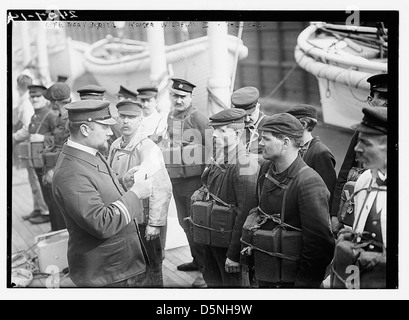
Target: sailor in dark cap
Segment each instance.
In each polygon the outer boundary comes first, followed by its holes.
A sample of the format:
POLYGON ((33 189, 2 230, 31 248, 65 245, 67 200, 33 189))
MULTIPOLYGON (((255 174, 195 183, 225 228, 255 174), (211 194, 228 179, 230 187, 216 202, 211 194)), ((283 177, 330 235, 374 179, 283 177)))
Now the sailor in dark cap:
POLYGON ((121 101, 127 99, 133 100, 137 100, 138 92, 138 91, 135 92, 121 85, 120 86, 119 90, 117 94, 118 101, 121 101))
POLYGON ((246 129, 243 138, 247 148, 250 152, 260 154, 260 160, 262 160, 261 154, 262 150, 259 145, 261 138, 258 133, 257 129, 260 124, 262 119, 265 117, 264 113, 260 111, 259 92, 257 88, 249 86, 240 88, 233 92, 231 98, 231 102, 234 108, 239 108, 245 110, 247 115, 245 120, 246 124, 246 129))
POLYGON ((140 200, 149 197, 152 191, 152 178, 145 179, 135 175, 132 183, 131 177, 136 172, 136 168, 130 170, 120 182, 100 152, 108 147, 108 137, 113 134, 109 126, 116 122, 110 115, 109 102, 98 100, 82 100, 65 105, 68 112, 70 136, 63 148, 58 160, 53 180, 53 194, 67 224, 67 229, 70 234, 67 253, 71 281, 78 287, 143 287, 146 277, 146 255, 135 220, 143 210, 140 200))
MULTIPOLYGON (((332 204, 331 213, 332 229, 336 235, 342 226, 339 222, 337 215, 342 205, 341 196, 345 183, 351 179, 355 181, 362 172, 362 165, 356 161, 354 149, 358 140, 358 132, 355 132, 352 137, 339 172, 335 186, 332 204)), ((367 78, 367 81, 370 85, 370 90, 367 101, 370 107, 380 107, 378 106, 387 107, 388 105, 388 89, 389 75, 385 73, 381 74, 377 74, 367 78)))
MULTIPOLYGON (((188 240, 193 261, 178 266, 178 270, 183 271, 191 271, 198 270, 202 271, 203 263, 203 246, 199 244, 195 244, 192 237, 189 222, 184 219, 190 216, 190 199, 192 195, 202 184, 200 178, 205 165, 205 151, 206 141, 211 142, 211 138, 206 139, 206 129, 210 137, 211 128, 207 125, 209 119, 192 105, 192 95, 195 85, 186 80, 177 78, 172 78, 173 82, 170 91, 170 99, 173 110, 169 113, 167 121, 168 125, 167 131, 169 139, 169 150, 180 149, 180 158, 183 159, 183 149, 190 147, 195 148, 200 151, 201 159, 187 168, 184 163, 170 163, 171 167, 167 167, 172 182, 174 199, 176 205, 179 223, 183 229, 188 240), (179 175, 182 170, 183 175, 179 175)), ((199 276, 192 285, 199 287, 205 285, 203 278, 199 276)), ((211 144, 207 148, 211 150, 211 144)))
POLYGON ((321 177, 324 181, 331 195, 329 205, 331 206, 336 180, 336 173, 335 169, 336 161, 334 156, 330 149, 320 140, 319 136, 314 136, 313 138, 312 132, 316 126, 318 121, 316 108, 307 104, 298 104, 286 110, 286 112, 296 117, 300 121, 304 128, 301 148, 300 149, 300 154, 306 164, 318 172, 321 177))
MULTIPOLYGON (((267 251, 272 252, 273 257, 266 254, 259 260, 254 259, 255 274, 259 287, 319 288, 324 278, 327 266, 330 262, 333 254, 334 239, 330 229, 328 203, 330 195, 325 183, 316 171, 306 165, 299 154, 299 149, 302 139, 304 128, 298 119, 287 113, 280 113, 265 118, 260 128, 262 139, 260 143, 263 149, 263 157, 267 160, 261 166, 258 178, 258 189, 260 193, 258 207, 259 212, 280 218, 261 225, 260 229, 268 230, 283 227, 292 232, 291 236, 273 239, 270 241, 280 241, 280 247, 288 249, 292 256, 300 257, 298 262, 286 260, 286 264, 280 262, 276 262, 274 254, 286 254, 270 247, 267 251), (274 266, 270 268, 265 266, 274 266)), ((278 235, 282 232, 276 233, 272 233, 278 235)))
MULTIPOLYGON (((365 252, 360 254, 364 262, 365 272, 359 273, 359 288, 372 288, 381 289, 386 288, 386 255, 383 249, 387 247, 387 149, 387 107, 368 107, 363 109, 364 116, 361 122, 351 127, 358 132, 358 142, 355 147, 356 159, 362 166, 365 171, 357 179, 352 194, 354 205, 354 220, 351 233, 351 227, 346 227, 341 231, 337 241, 337 245, 352 240, 352 245, 358 247, 365 252), (367 265, 377 266, 368 269, 367 265), (362 235, 357 238, 357 234, 362 235), (371 252, 366 256, 366 252, 371 252)), ((345 255, 342 259, 342 250, 335 250, 334 259, 334 269, 339 274, 334 279, 340 276, 345 280, 351 273, 340 269, 345 267, 345 255)), ((345 288, 345 281, 333 281, 331 285, 335 288, 341 287, 345 288)))
POLYGON ((152 287, 163 287, 162 262, 162 245, 160 237, 161 232, 166 225, 169 206, 172 194, 172 186, 164 161, 162 153, 159 147, 142 132, 138 130, 142 120, 142 104, 138 101, 133 101, 129 99, 125 99, 116 105, 119 115, 118 122, 122 135, 112 143, 108 158, 108 162, 120 181, 132 167, 139 167, 138 174, 143 177, 152 177, 152 183, 153 187, 151 196, 141 202, 144 208, 144 212, 138 212, 137 217, 140 233, 148 255, 150 263, 148 270, 148 281, 145 286, 152 287))
POLYGON ((53 139, 45 139, 45 145, 46 147, 43 152, 43 158, 44 166, 41 170, 43 174, 42 175, 43 190, 44 198, 49 208, 50 214, 51 230, 55 231, 67 228, 66 227, 62 214, 56 203, 52 194, 52 180, 54 173, 54 169, 60 152, 69 135, 68 124, 68 113, 64 106, 71 102, 71 91, 69 86, 65 83, 57 82, 48 88, 44 95, 47 100, 49 100, 51 109, 55 110, 56 114, 53 115, 53 123, 51 137, 53 139))
MULTIPOLYGON (((242 276, 240 262, 240 255, 241 245, 240 240, 242 227, 250 209, 257 205, 256 186, 259 167, 256 155, 249 153, 241 139, 245 126, 246 111, 240 109, 230 108, 217 113, 211 116, 209 124, 214 128, 213 136, 215 140, 217 158, 212 160, 205 169, 201 178, 208 191, 226 203, 237 209, 233 209, 224 215, 227 219, 218 226, 212 224, 212 228, 227 229, 232 233, 225 239, 224 243, 218 243, 214 239, 204 246, 204 269, 203 274, 207 287, 242 287, 242 276), (233 215, 233 219, 229 215, 233 215)), ((203 232, 193 226, 193 232, 203 232)), ((196 210, 194 205, 191 210, 196 210)), ((213 216, 213 211, 209 214, 213 216)))
POLYGON ((160 143, 163 139, 166 134, 167 128, 167 113, 158 113, 158 104, 157 100, 158 92, 158 87, 143 87, 138 89, 139 94, 140 93, 138 97, 142 104, 143 108, 143 118, 141 126, 140 131, 145 133, 148 137, 156 143, 160 143))

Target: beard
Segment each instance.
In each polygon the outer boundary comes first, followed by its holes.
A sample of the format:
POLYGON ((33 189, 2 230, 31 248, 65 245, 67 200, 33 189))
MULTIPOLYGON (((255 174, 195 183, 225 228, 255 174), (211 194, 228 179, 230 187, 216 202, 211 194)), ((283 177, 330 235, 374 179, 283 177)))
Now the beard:
POLYGON ((106 142, 100 144, 97 146, 97 150, 101 153, 106 153, 104 152, 108 151, 109 146, 108 145, 108 141, 104 141, 106 142))

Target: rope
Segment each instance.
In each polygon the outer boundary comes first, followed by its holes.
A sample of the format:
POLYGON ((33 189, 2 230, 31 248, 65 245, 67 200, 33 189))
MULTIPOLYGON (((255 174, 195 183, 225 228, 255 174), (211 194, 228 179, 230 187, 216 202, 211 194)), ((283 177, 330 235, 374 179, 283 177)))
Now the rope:
POLYGON ((240 241, 248 246, 252 250, 256 250, 276 258, 284 259, 292 261, 299 261, 300 259, 299 257, 291 256, 280 253, 270 252, 255 246, 248 243, 244 240, 241 238, 240 237, 240 241))
POLYGON ((191 217, 187 217, 183 219, 186 221, 186 220, 188 221, 195 226, 200 228, 208 230, 213 231, 224 234, 225 233, 230 233, 233 231, 231 230, 226 230, 222 228, 221 229, 217 229, 201 225, 198 224, 192 221, 191 217))
POLYGON ((210 87, 207 87, 208 95, 209 99, 212 100, 218 104, 218 105, 224 109, 229 109, 229 107, 221 100, 217 97, 210 87))
POLYGON ((270 215, 266 213, 259 207, 258 206, 259 211, 268 219, 272 220, 274 222, 286 227, 293 229, 297 231, 302 231, 302 229, 298 228, 283 222, 278 216, 279 215, 270 215))
POLYGON ((267 98, 271 98, 284 83, 292 73, 298 66, 298 65, 296 62, 287 74, 280 82, 272 91, 271 93, 267 95, 267 98))

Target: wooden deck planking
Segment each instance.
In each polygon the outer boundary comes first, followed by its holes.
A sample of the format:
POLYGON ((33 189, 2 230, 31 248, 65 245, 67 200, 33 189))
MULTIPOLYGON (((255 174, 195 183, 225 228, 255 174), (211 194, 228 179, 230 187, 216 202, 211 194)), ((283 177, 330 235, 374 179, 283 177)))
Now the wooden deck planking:
MULTIPOLYGON (((13 167, 12 192, 12 212, 11 217, 12 227, 11 232, 12 252, 11 254, 21 251, 26 251, 31 257, 35 257, 34 247, 28 251, 29 248, 34 245, 34 237, 51 231, 50 223, 34 225, 29 222, 22 219, 24 215, 28 214, 32 211, 33 204, 30 187, 28 181, 26 169, 17 169, 13 167)), ((163 262, 163 275, 165 288, 191 288, 191 284, 199 274, 199 272, 182 272, 177 270, 177 265, 192 261, 189 246, 185 246, 166 250, 165 251, 165 258, 163 262)), ((47 276, 41 275, 35 275, 29 287, 36 288, 46 288, 47 276)), ((62 288, 75 286, 68 276, 62 279, 60 286, 62 288)))

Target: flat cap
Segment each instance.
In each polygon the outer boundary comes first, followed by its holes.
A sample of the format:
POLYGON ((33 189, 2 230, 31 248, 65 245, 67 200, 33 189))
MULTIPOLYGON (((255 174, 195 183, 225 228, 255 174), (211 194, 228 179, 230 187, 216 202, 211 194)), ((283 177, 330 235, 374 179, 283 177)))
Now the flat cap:
POLYGON ((117 94, 118 96, 122 96, 126 99, 131 99, 136 100, 136 99, 138 95, 138 91, 136 92, 133 91, 121 85, 120 86, 119 90, 117 94))
POLYGON ((270 116, 264 117, 264 120, 259 127, 258 131, 263 131, 286 135, 286 136, 294 138, 301 138, 303 135, 303 127, 301 123, 297 118, 292 115, 288 113, 280 113, 270 116))
POLYGON ((370 90, 372 90, 382 92, 387 92, 388 90, 388 84, 389 78, 387 73, 383 73, 385 74, 377 74, 370 77, 368 77, 367 81, 370 85, 370 90))
POLYGON ((135 101, 130 99, 125 99, 116 104, 117 109, 119 114, 129 115, 134 116, 138 116, 142 114, 142 105, 139 101, 135 101))
POLYGON ((28 85, 29 95, 44 95, 44 94, 47 89, 45 86, 41 85, 28 85))
POLYGON ((364 116, 361 123, 353 125, 352 128, 357 131, 367 133, 381 135, 387 134, 387 107, 364 107, 363 110, 364 116))
POLYGON ((101 100, 102 99, 104 94, 106 91, 106 89, 100 86, 94 85, 87 85, 85 86, 80 88, 76 91, 78 92, 81 99, 88 99, 95 100, 93 99, 99 100, 97 99, 101 100))
POLYGON ((68 99, 70 97, 71 93, 70 87, 66 84, 61 82, 57 82, 51 86, 47 89, 44 95, 45 98, 51 101, 55 101, 68 99))
POLYGON ((240 108, 246 110, 248 110, 255 107, 258 101, 259 97, 259 92, 257 88, 249 86, 235 90, 231 96, 231 102, 234 106, 236 108, 240 108))
POLYGON ((142 87, 144 88, 139 88, 137 89, 139 93, 139 98, 144 99, 148 99, 152 97, 156 97, 158 93, 158 88, 154 87, 142 87))
POLYGON ((73 102, 66 105, 65 107, 68 111, 68 117, 71 122, 90 122, 94 121, 102 124, 111 125, 116 124, 116 120, 111 117, 109 106, 111 104, 107 101, 95 100, 82 100, 73 102))
POLYGON ((289 108, 286 112, 292 115, 298 119, 302 118, 307 117, 317 120, 317 113, 316 108, 310 105, 306 104, 299 104, 289 108))
POLYGON ((209 117, 210 123, 209 121, 208 125, 213 126, 221 126, 234 123, 244 123, 244 119, 246 115, 246 114, 245 110, 241 109, 230 108, 221 111, 209 117))
POLYGON ((171 91, 181 95, 186 95, 193 92, 193 90, 196 86, 188 81, 183 79, 177 78, 172 78, 173 83, 171 89, 171 91))

